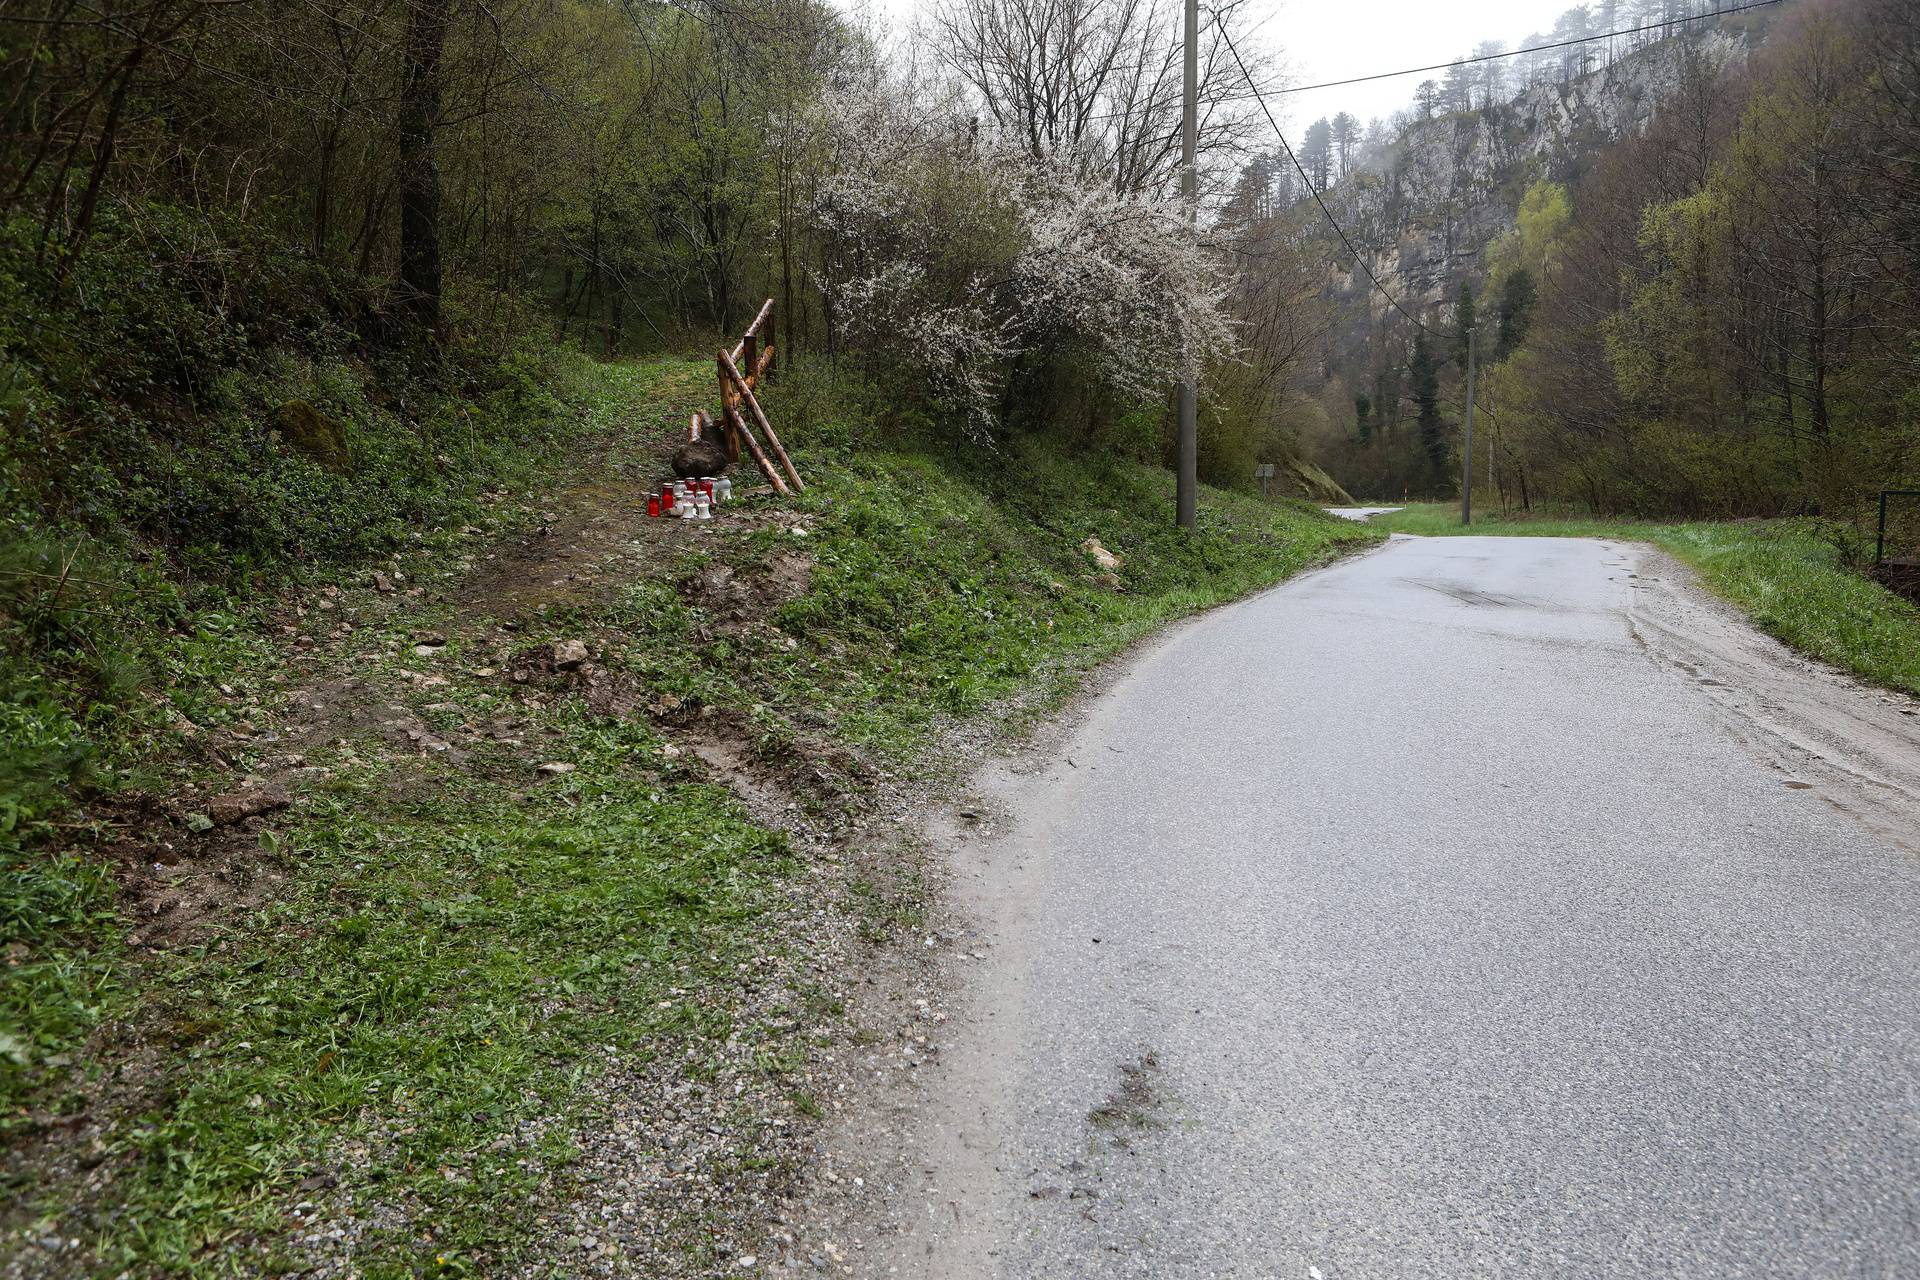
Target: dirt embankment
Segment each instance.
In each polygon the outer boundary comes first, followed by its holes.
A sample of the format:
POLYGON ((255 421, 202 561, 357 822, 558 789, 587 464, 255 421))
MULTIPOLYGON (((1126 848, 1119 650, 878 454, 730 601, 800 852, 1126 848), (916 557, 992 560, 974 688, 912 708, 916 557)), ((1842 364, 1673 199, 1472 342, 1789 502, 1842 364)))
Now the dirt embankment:
MULTIPOLYGON (((450 563, 403 556, 350 585, 287 601, 273 629, 279 667, 262 693, 233 692, 245 714, 225 730, 190 730, 194 755, 174 787, 114 798, 86 816, 121 887, 133 985, 154 980, 170 963, 303 883, 300 855, 285 839, 344 771, 378 770, 387 806, 413 807, 464 775, 524 794, 564 777, 570 765, 550 758, 549 713, 564 704, 597 721, 642 721, 664 741, 655 770, 664 781, 708 781, 731 790, 759 825, 788 834, 807 862, 808 889, 767 921, 765 968, 726 1011, 736 1026, 774 1026, 801 1054, 776 1076, 757 1060, 760 1048, 738 1035, 704 1048, 691 1075, 681 1046, 622 1064, 588 1063, 572 1111, 595 1115, 564 1175, 550 1181, 512 1268, 527 1274, 677 1275, 729 1270, 736 1259, 779 1248, 785 1208, 811 1164, 814 1125, 847 1104, 866 1047, 913 1040, 924 1005, 856 1000, 856 988, 913 989, 875 974, 900 962, 896 942, 918 911, 918 864, 903 818, 918 801, 902 780, 838 742, 829 723, 789 722, 776 735, 742 708, 653 690, 620 658, 638 643, 608 607, 640 582, 658 583, 701 617, 700 644, 792 645, 770 619, 809 584, 804 516, 751 491, 713 523, 648 519, 643 481, 594 483, 548 497, 503 537, 472 528, 450 563), (776 554, 733 554, 766 533, 785 535, 776 554)), ((101 1261, 87 1245, 137 1164, 125 1141, 129 1125, 188 1086, 177 1029, 137 998, 125 1017, 101 1027, 51 1110, 16 1125, 10 1160, 43 1193, 8 1217, 0 1275, 82 1275, 101 1261)), ((243 1247, 258 1258, 289 1246, 310 1275, 353 1274, 372 1235, 405 1221, 318 1173, 280 1243, 253 1232, 243 1247)))

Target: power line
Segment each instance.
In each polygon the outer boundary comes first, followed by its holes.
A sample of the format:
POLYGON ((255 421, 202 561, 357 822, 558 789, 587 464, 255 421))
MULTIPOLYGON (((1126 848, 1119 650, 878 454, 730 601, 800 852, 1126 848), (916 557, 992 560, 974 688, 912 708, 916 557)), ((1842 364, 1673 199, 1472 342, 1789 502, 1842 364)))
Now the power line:
POLYGON ((1296 156, 1261 92, 1256 86, 1230 35, 1215 14, 1213 23, 1290 161, 1325 218, 1372 285, 1400 314, 1419 329, 1438 338, 1450 337, 1430 327, 1406 309, 1378 278, 1325 203, 1319 191, 1296 156))
MULTIPOLYGON (((1442 340, 1456 340, 1463 335, 1443 333, 1426 324, 1404 307, 1393 293, 1384 286, 1333 215, 1299 161, 1249 72, 1230 36, 1215 13, 1213 23, 1290 161, 1325 218, 1372 285, 1396 311, 1422 332, 1442 340)), ((1492 418, 1497 431, 1499 424, 1497 415, 1479 403, 1479 398, 1474 392, 1471 369, 1466 390, 1468 408, 1479 407, 1492 418)), ((1466 487, 1469 494, 1471 483, 1470 435, 1465 463, 1466 487)), ((1779 0, 1764 0, 1776 4, 1779 0)))
POLYGON ((1499 53, 1459 58, 1445 63, 1365 75, 1339 80, 1272 90, 1277 95, 1293 94, 1449 69, 1454 66, 1467 65, 1499 60, 1536 52, 1552 51, 1613 38, 1672 28, 1687 23, 1714 20, 1781 4, 1785 0, 1753 0, 1753 2, 1711 12, 1586 36, 1559 42, 1532 46, 1499 53))

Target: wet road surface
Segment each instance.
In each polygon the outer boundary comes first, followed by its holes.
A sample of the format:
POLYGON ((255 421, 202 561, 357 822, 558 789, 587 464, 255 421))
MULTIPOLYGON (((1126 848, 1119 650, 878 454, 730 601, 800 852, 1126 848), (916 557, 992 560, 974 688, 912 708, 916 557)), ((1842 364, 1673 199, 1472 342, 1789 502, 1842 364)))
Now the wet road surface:
POLYGON ((982 959, 907 1136, 888 1234, 862 1261, 872 1274, 1016 1277, 1773 1277, 1920 1276, 1920 854, 1911 848, 1920 756, 1900 702, 1804 665, 1675 585, 1672 566, 1640 547, 1587 540, 1398 537, 1384 548, 1190 624, 1136 661, 1044 759, 983 786, 1000 819, 953 851, 956 898, 977 929, 982 959), (1810 728, 1793 717, 1800 703, 1838 719, 1810 728))

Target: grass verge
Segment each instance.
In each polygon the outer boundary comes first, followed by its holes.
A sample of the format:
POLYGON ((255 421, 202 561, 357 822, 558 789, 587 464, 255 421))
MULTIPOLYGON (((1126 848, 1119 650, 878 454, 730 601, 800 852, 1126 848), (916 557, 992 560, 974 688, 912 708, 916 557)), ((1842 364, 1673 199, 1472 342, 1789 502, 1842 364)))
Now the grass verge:
POLYGON ((1920 609, 1849 567, 1844 541, 1815 520, 1657 522, 1554 517, 1530 518, 1481 514, 1469 529, 1461 526, 1457 507, 1450 504, 1419 504, 1374 517, 1370 523, 1390 531, 1436 536, 1463 534, 1627 539, 1655 544, 1693 568, 1708 588, 1746 613, 1757 626, 1794 648, 1873 683, 1920 696, 1920 609))
MULTIPOLYGON (((878 770, 910 769, 942 728, 1033 693, 1042 704, 1085 670, 1165 621, 1265 586, 1381 534, 1302 506, 1207 490, 1200 534, 1174 532, 1167 473, 1031 445, 976 460, 861 449, 792 433, 814 485, 798 502, 744 501, 709 526, 647 521, 610 477, 657 468, 660 433, 632 431, 569 496, 527 487, 485 517, 502 531, 522 512, 574 504, 617 534, 576 555, 558 544, 519 565, 484 531, 381 562, 397 581, 431 586, 418 600, 340 580, 289 637, 247 632, 250 660, 165 690, 203 755, 151 834, 161 879, 255 843, 230 907, 155 947, 135 947, 98 871, 86 930, 43 931, 29 947, 42 971, 88 969, 112 999, 42 1035, 7 1137, 33 1158, 11 1163, 7 1249, 52 1274, 256 1275, 347 1266, 368 1277, 480 1274, 543 1266, 558 1274, 612 1243, 620 1222, 557 1239, 546 1211, 571 1195, 597 1194, 584 1154, 619 1124, 633 1146, 621 1159, 659 1179, 638 1212, 679 1259, 656 1273, 713 1266, 733 1229, 723 1207, 738 1185, 774 1186, 788 1157, 768 1119, 800 1129, 824 1113, 809 1066, 838 1007, 818 909, 842 912, 863 945, 914 919, 911 891, 855 878, 836 858, 878 770), (209 831, 203 801, 249 772, 286 781, 295 799, 286 811, 209 831), (654 1072, 672 1083, 672 1103, 616 1116, 638 1093, 604 1085, 615 1074, 654 1072), (571 672, 537 665, 554 641, 584 641, 593 657, 571 672), (1125 557, 1109 577, 1080 548, 1090 536, 1125 557), (327 729, 302 741, 289 725, 306 705, 327 729), (83 1052, 72 1042, 104 1016, 83 1052)), ((596 420, 677 422, 704 391, 705 366, 667 362, 638 377, 631 366, 604 367, 589 399, 596 420)), ((27 853, 89 868, 83 843, 48 837, 27 853)), ((35 1026, 34 989, 17 1003, 35 1026)))

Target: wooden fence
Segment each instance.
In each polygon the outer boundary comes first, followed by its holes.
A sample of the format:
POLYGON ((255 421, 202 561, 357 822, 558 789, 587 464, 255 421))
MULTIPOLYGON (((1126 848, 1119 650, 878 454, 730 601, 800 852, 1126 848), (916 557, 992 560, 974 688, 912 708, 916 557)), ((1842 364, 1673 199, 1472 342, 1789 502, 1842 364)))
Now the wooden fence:
MULTIPOLYGON (((769 378, 777 349, 772 341, 774 302, 769 297, 732 351, 718 350, 716 365, 721 404, 719 441, 730 463, 738 463, 743 447, 779 494, 804 491, 805 485, 760 404, 756 390, 769 378), (753 430, 756 425, 779 462, 777 468, 753 430)), ((695 412, 690 430, 692 440, 711 438, 714 424, 705 412, 695 412)))

